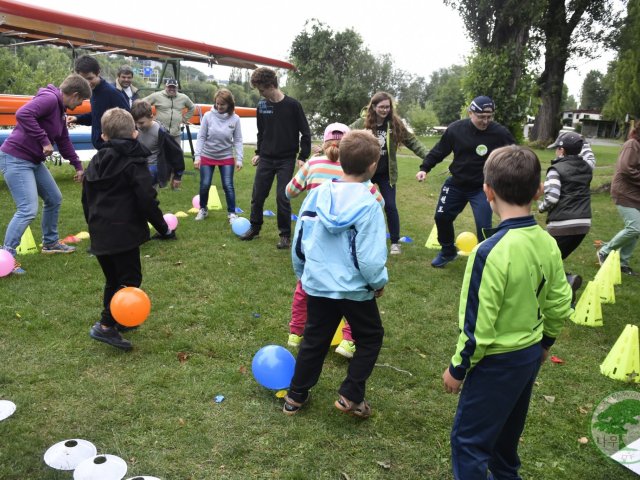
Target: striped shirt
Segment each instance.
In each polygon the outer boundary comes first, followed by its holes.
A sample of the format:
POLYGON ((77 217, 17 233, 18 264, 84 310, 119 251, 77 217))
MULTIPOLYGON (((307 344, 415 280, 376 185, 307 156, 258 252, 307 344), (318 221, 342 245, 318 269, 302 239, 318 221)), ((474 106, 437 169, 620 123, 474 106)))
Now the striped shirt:
MULTIPOLYGON (((539 203, 539 212, 543 212, 551 210, 559 201, 561 192, 561 180, 558 171, 554 168, 549 168, 544 184, 544 197, 543 201, 539 203)), ((574 235, 586 233, 589 231, 591 224, 591 218, 584 218, 559 221, 552 221, 547 224, 547 231, 552 235, 574 235)), ((579 155, 593 170, 596 164, 595 156, 588 143, 585 142, 579 155)))
MULTIPOLYGON (((341 165, 339 161, 333 162, 324 156, 313 158, 306 162, 298 171, 294 177, 289 183, 286 188, 286 196, 289 198, 297 197, 300 193, 306 190, 310 190, 335 179, 341 179, 344 175, 341 165)), ((384 201, 382 196, 374 184, 370 181, 364 182, 381 206, 384 206, 384 201)))

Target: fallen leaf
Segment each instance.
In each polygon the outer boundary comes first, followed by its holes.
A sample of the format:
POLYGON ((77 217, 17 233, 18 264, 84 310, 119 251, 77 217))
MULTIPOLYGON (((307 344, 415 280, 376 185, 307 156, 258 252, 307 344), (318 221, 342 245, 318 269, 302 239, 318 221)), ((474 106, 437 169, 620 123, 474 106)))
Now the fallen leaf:
POLYGON ((386 462, 380 461, 376 461, 377 464, 381 467, 388 470, 389 469, 391 468, 391 465, 389 461, 384 461, 386 462))
POLYGON ((586 437, 581 437, 578 439, 578 443, 583 444, 587 444, 589 441, 590 440, 586 437))
POLYGON ((418 355, 422 358, 427 358, 427 355, 426 355, 422 353, 418 353, 418 355))
POLYGON ((20 319, 22 318, 20 314, 21 313, 16 312, 16 318, 20 319))
POLYGON ((174 263, 174 266, 179 266, 183 264, 183 262, 182 261, 178 261, 174 263))
POLYGON ((543 398, 549 403, 554 403, 555 399, 555 396, 543 395, 543 398))
POLYGON ((579 413, 583 414, 587 414, 589 413, 589 409, 585 407, 581 406, 579 406, 578 409, 579 413))
POLYGON ((565 362, 565 361, 558 357, 554 355, 553 354, 550 358, 551 362, 558 364, 564 364, 565 362))
POLYGON ((177 357, 178 360, 181 364, 186 362, 189 359, 190 355, 189 353, 185 352, 178 352, 177 357))
POLYGON ((351 480, 348 474, 344 472, 341 472, 340 475, 341 476, 341 480, 351 480))
POLYGON ((183 418, 179 418, 179 420, 178 420, 180 424, 180 425, 184 426, 186 423, 186 422, 183 418))
POLYGON ((247 372, 247 368, 244 366, 240 366, 239 371, 242 374, 246 374, 247 372))

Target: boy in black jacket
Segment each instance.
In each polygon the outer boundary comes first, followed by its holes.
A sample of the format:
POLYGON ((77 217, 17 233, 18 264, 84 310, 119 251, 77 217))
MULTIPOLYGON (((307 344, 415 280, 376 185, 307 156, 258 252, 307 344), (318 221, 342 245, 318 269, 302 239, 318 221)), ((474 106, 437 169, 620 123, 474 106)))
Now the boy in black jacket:
POLYGON ((147 157, 150 152, 136 140, 137 134, 132 116, 125 109, 113 108, 104 113, 101 122, 103 139, 106 143, 92 159, 86 170, 83 184, 82 201, 85 218, 88 224, 91 242, 90 251, 96 256, 105 276, 102 317, 90 330, 90 337, 126 351, 132 350, 132 344, 119 333, 127 329, 116 322, 110 311, 110 303, 113 296, 119 289, 128 286, 140 287, 142 280, 139 246, 149 239, 150 234, 147 222, 151 223, 160 234, 161 239, 175 238, 175 233, 169 229, 160 210, 147 165, 147 157))

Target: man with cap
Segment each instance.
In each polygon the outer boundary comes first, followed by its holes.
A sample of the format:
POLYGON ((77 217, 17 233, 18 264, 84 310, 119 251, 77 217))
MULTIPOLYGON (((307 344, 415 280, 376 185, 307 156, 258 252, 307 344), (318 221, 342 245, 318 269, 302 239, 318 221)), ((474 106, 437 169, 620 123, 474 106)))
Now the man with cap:
POLYGON ((143 99, 156 107, 156 120, 166 128, 178 144, 182 144, 181 124, 188 122, 193 115, 195 110, 195 106, 189 97, 182 93, 178 92, 178 81, 172 77, 166 80, 164 90, 153 93, 143 99))
MULTIPOLYGON (((547 231, 556 240, 563 260, 567 258, 580 244, 588 232, 591 225, 590 186, 595 165, 595 157, 588 144, 585 143, 582 136, 574 132, 560 132, 555 142, 546 148, 555 149, 556 158, 552 161, 547 173, 544 185, 544 198, 538 205, 539 212, 548 212, 547 221, 547 231)), ((575 294, 582 282, 582 278, 578 275, 567 274, 567 279, 572 288, 575 302, 575 294)))
POLYGON ((469 118, 459 120, 449 125, 441 138, 425 158, 415 178, 422 183, 430 171, 453 152, 453 159, 449 168, 450 175, 442 186, 434 218, 438 233, 438 240, 442 249, 430 264, 436 268, 443 268, 457 257, 453 222, 469 202, 472 208, 479 242, 484 239, 483 230, 491 228, 492 222, 492 210, 483 191, 484 176, 483 171, 484 164, 489 155, 494 149, 515 143, 515 139, 507 129, 493 120, 495 105, 492 99, 486 96, 479 96, 472 101, 468 109, 469 118))

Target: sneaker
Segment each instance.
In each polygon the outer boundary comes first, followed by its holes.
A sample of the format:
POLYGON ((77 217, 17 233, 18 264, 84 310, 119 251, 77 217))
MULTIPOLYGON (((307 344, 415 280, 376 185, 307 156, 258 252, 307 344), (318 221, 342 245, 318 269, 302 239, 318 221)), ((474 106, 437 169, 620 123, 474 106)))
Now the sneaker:
POLYGON ((431 266, 435 268, 443 268, 449 263, 453 261, 457 258, 458 255, 456 254, 448 256, 444 255, 441 251, 438 254, 431 263, 431 266))
POLYGON ((290 236, 280 236, 280 240, 278 244, 276 245, 277 249, 289 249, 291 246, 290 236))
POLYGON ((230 213, 227 215, 229 223, 232 224, 238 217, 238 215, 234 213, 230 213))
POLYGON ((60 242, 59 240, 53 244, 47 245, 43 245, 42 250, 42 254, 65 253, 72 253, 76 251, 76 247, 70 246, 60 242))
POLYGON ((342 340, 334 352, 346 358, 350 359, 353 357, 356 350, 356 347, 353 341, 342 340))
POLYGON ((339 395, 339 399, 334 402, 334 406, 339 410, 352 416, 359 418, 366 419, 371 416, 371 408, 368 402, 365 400, 359 403, 352 402, 342 395, 339 395))
POLYGON ((118 332, 124 333, 125 332, 134 331, 138 329, 140 327, 136 326, 127 326, 116 323, 115 329, 116 328, 118 332))
POLYGON ((248 241, 252 240, 255 238, 259 236, 260 230, 254 226, 252 224, 251 226, 247 232, 239 237, 241 239, 239 240, 248 241))
POLYGON ((627 275, 632 276, 636 276, 639 274, 635 272, 627 265, 621 265, 621 272, 627 275))
POLYGON ((116 328, 112 327, 103 328, 100 322, 96 322, 90 330, 90 337, 98 341, 106 343, 112 346, 129 352, 133 347, 131 343, 120 335, 116 328))
POLYGON ((601 250, 597 250, 596 253, 599 265, 602 265, 605 261, 608 255, 606 254, 600 249, 601 250))
POLYGON ((567 281, 572 289, 572 303, 571 301, 572 306, 576 304, 577 291, 581 286, 583 281, 582 277, 578 275, 566 274, 567 281))
POLYGON ((299 347, 302 339, 302 336, 292 333, 290 334, 289 335, 287 344, 289 347, 293 347, 295 348, 299 347))
POLYGON ((205 219, 208 215, 208 213, 207 209, 203 208, 200 208, 195 218, 196 221, 200 221, 205 219))
POLYGON ((310 397, 308 393, 306 399, 302 402, 297 402, 291 399, 287 394, 284 398, 283 413, 289 416, 297 414, 304 405, 308 403, 310 397))
POLYGON ((400 244, 396 243, 392 243, 390 247, 390 254, 393 255, 397 255, 402 253, 402 252, 400 244))
POLYGON ((21 266, 19 263, 15 262, 15 265, 13 271, 10 273, 16 275, 21 275, 26 274, 26 272, 21 266))

